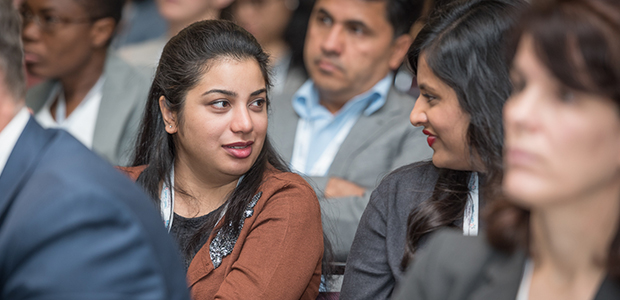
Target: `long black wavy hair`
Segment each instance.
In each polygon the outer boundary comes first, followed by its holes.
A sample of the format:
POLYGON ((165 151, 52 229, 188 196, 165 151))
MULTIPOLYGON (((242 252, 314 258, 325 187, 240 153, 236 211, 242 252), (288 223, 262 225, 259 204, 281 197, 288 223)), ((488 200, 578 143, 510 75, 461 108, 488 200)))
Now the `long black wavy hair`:
MULTIPOLYGON (((267 87, 270 86, 268 63, 268 57, 254 37, 238 25, 228 21, 207 20, 194 23, 183 30, 169 41, 163 51, 149 95, 135 148, 132 166, 148 165, 137 180, 159 207, 159 191, 161 181, 172 187, 170 175, 176 155, 176 134, 168 134, 165 130, 165 125, 159 106, 159 100, 162 95, 165 99, 165 103, 170 110, 177 113, 179 123, 183 121, 183 111, 186 95, 198 82, 213 60, 224 58, 239 60, 252 59, 258 62, 267 87)), ((269 164, 281 171, 288 171, 288 168, 278 155, 267 137, 257 159, 246 174, 243 180, 233 191, 227 200, 227 207, 224 217, 227 221, 232 222, 232 228, 239 228, 245 208, 262 183, 263 175, 269 164)), ((219 219, 219 215, 213 214, 190 240, 187 249, 180 249, 187 254, 194 254, 203 238, 208 237, 219 219)), ((175 185, 175 192, 187 194, 180 185, 175 185)), ((267 96, 267 108, 269 108, 269 100, 267 96)))
MULTIPOLYGON (((428 65, 435 75, 455 91, 460 106, 470 117, 466 138, 471 155, 470 160, 480 159, 485 170, 480 182, 481 190, 485 199, 492 199, 499 191, 502 174, 503 129, 502 122, 502 107, 513 89, 509 77, 509 62, 506 55, 505 44, 506 35, 513 29, 520 12, 527 5, 521 0, 479 0, 477 1, 455 1, 431 13, 428 21, 417 36, 407 54, 408 63, 416 74, 419 58, 423 53, 428 65)), ((449 169, 439 169, 439 175, 431 197, 412 210, 408 218, 407 227, 406 247, 401 266, 404 270, 413 256, 421 239, 430 232, 445 226, 457 226, 462 219, 469 191, 468 187, 471 171, 461 171, 449 169)))

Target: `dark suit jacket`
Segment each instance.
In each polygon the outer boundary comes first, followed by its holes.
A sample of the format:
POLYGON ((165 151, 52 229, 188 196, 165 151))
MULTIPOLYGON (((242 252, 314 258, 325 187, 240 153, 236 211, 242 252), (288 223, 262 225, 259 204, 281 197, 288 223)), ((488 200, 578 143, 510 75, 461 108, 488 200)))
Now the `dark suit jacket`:
POLYGON ((167 234, 152 202, 130 181, 64 131, 43 129, 31 118, 19 138, 0 177, 0 299, 190 299, 184 273, 174 242, 167 234))
POLYGON ((404 276, 404 272, 400 267, 406 246, 407 221, 411 211, 430 198, 439 175, 439 170, 430 162, 418 162, 400 168, 388 175, 374 191, 361 219, 347 261, 343 282, 339 300, 385 300, 391 297, 394 287, 400 283, 404 276))
MULTIPOLYGON (((444 230, 436 233, 428 242, 428 246, 420 251, 415 260, 413 265, 393 299, 400 300, 412 299, 421 300, 485 300, 489 299, 498 300, 515 300, 522 277, 526 259, 526 254, 521 250, 509 255, 492 248, 486 241, 485 236, 471 237, 462 236, 462 232, 451 230, 444 230)), ((594 300, 620 299, 620 284, 606 277, 594 300)))

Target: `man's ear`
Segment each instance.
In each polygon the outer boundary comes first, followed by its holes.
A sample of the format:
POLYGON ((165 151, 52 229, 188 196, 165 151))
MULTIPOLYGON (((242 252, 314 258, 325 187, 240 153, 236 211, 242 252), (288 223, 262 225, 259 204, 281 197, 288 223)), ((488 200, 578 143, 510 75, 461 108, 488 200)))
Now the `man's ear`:
POLYGON ((91 39, 93 47, 98 48, 107 47, 109 40, 112 39, 116 26, 114 19, 110 17, 96 20, 93 24, 91 30, 91 39))
POLYGON ((391 70, 396 70, 402 63, 409 48, 413 41, 413 38, 408 34, 403 34, 394 41, 391 55, 389 61, 389 66, 391 70))
POLYGON ((176 112, 171 111, 166 103, 166 98, 162 95, 159 99, 159 105, 161 114, 165 124, 165 129, 169 134, 173 134, 177 132, 178 131, 177 122, 177 116, 176 112))

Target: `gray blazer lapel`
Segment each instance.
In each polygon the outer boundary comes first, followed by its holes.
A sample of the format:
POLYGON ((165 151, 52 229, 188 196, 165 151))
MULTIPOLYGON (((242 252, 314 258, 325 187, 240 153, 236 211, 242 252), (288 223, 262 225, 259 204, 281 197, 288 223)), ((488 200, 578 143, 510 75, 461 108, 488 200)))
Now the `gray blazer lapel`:
POLYGON ((490 299, 499 300, 514 300, 517 294, 519 286, 521 282, 526 260, 526 254, 522 251, 518 251, 511 255, 506 255, 495 250, 487 263, 488 267, 484 268, 483 272, 480 277, 478 285, 473 287, 475 290, 471 296, 470 300, 486 300, 490 299))
POLYGON ((287 163, 291 161, 297 127, 299 118, 292 106, 293 97, 296 92, 307 79, 306 75, 300 70, 296 69, 292 69, 287 76, 284 89, 280 94, 274 94, 271 102, 269 126, 269 134, 276 150, 287 163))
POLYGON ((407 97, 402 95, 392 87, 387 96, 387 100, 384 106, 372 115, 368 116, 362 115, 355 124, 342 144, 332 163, 329 172, 331 174, 339 174, 342 169, 351 168, 348 165, 348 159, 355 153, 362 150, 375 140, 377 136, 389 130, 391 120, 401 112, 402 107, 397 104, 401 101, 412 101, 403 99, 407 97))
POLYGON ((102 91, 102 97, 95 128, 93 143, 93 149, 104 156, 108 161, 120 163, 120 158, 126 154, 121 151, 126 151, 121 144, 124 138, 128 138, 126 131, 133 132, 137 129, 137 124, 129 124, 134 117, 136 109, 143 110, 147 95, 148 81, 137 71, 122 61, 113 54, 108 54, 104 71, 105 77, 105 81, 102 91))
POLYGON ((291 118, 290 123, 289 121, 290 126, 282 126, 278 131, 280 132, 276 135, 280 138, 291 142, 286 142, 276 143, 275 145, 277 151, 286 162, 291 162, 294 144, 297 128, 299 118, 295 114, 295 118, 291 118))
POLYGON ((286 162, 290 162, 292 155, 297 127, 299 118, 293 108, 290 100, 286 101, 288 97, 286 98, 282 98, 272 102, 272 103, 276 104, 271 106, 271 113, 269 123, 269 136, 276 150, 286 162))

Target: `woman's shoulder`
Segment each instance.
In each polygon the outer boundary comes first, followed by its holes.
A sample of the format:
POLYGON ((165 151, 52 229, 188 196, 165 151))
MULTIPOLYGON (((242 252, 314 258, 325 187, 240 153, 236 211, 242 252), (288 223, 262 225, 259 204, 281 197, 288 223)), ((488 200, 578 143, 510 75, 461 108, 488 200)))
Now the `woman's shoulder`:
POLYGON ((437 179, 439 173, 439 169, 433 165, 431 161, 421 161, 406 165, 401 167, 393 171, 384 178, 382 182, 406 182, 410 184, 419 185, 426 185, 429 183, 434 184, 437 179))
POLYGON ((474 261, 473 265, 477 259, 483 259, 496 252, 488 243, 484 235, 478 236, 464 236, 462 230, 451 228, 445 228, 437 231, 430 236, 426 245, 423 246, 419 257, 438 256, 450 260, 463 260, 469 262, 474 261))
POLYGON ((279 170, 269 164, 263 176, 263 183, 261 188, 266 190, 279 189, 286 187, 296 187, 298 188, 312 191, 312 195, 316 196, 312 188, 304 178, 298 174, 292 172, 284 171, 279 170))
POLYGON ((370 215, 370 211, 379 211, 383 214, 394 214, 388 222, 402 228, 406 225, 406 221, 410 211, 424 201, 432 196, 434 188, 438 175, 438 169, 429 162, 419 162, 404 166, 392 172, 385 177, 371 195, 365 214, 370 215))
POLYGON ((418 192, 432 192, 433 189, 438 177, 439 171, 431 162, 424 161, 422 162, 418 162, 403 166, 395 170, 383 178, 383 179, 377 188, 378 193, 386 193, 396 195, 404 192, 407 194, 418 192))
POLYGON ((116 166, 115 168, 127 176, 133 181, 137 181, 138 178, 142 172, 146 169, 147 165, 141 165, 139 166, 126 167, 116 166))
POLYGON ((303 177, 296 173, 279 170, 269 165, 263 176, 263 182, 259 190, 270 197, 282 193, 289 196, 285 198, 295 198, 296 205, 302 204, 299 202, 305 202, 318 207, 318 199, 313 189, 307 181, 303 177))
POLYGON ((282 171, 273 168, 269 168, 263 177, 263 181, 259 190, 260 197, 256 206, 261 215, 276 215, 283 219, 294 220, 295 223, 315 224, 320 224, 321 212, 319 201, 312 187, 299 175, 295 173, 282 171))
POLYGON ((522 268, 526 257, 524 251, 518 249, 510 253, 505 252, 497 249, 490 244, 485 233, 477 236, 464 236, 462 230, 453 228, 445 228, 437 231, 430 236, 426 245, 422 246, 419 256, 415 258, 414 265, 418 259, 422 265, 427 263, 423 261, 432 261, 439 262, 458 277, 471 273, 478 273, 486 266, 490 264, 499 264, 504 266, 513 265, 518 269, 522 268))
POLYGON ((488 264, 494 264, 498 263, 505 266, 514 265, 521 270, 526 258, 525 250, 517 249, 509 253, 498 249, 492 246, 488 240, 486 233, 484 232, 477 236, 465 236, 461 229, 449 228, 444 228, 432 234, 427 245, 422 247, 420 258, 421 261, 424 256, 428 257, 432 256, 437 258, 441 261, 446 261, 445 264, 450 266, 450 262, 456 263, 455 269, 461 269, 462 272, 471 272, 465 270, 475 270, 476 266, 481 267, 488 264))
MULTIPOLYGON (((509 254, 496 249, 489 244, 485 235, 477 236, 463 236, 462 231, 453 229, 442 229, 432 234, 428 241, 416 255, 412 265, 401 285, 400 289, 395 293, 394 299, 408 299, 413 296, 424 294, 429 299, 467 299, 475 289, 478 296, 482 293, 481 287, 489 280, 500 280, 502 284, 501 288, 486 289, 485 294, 491 291, 498 292, 505 296, 510 294, 513 300, 525 265, 526 256, 524 252, 519 250, 509 254)), ((495 296, 480 297, 480 299, 500 299, 494 292, 495 296)))

